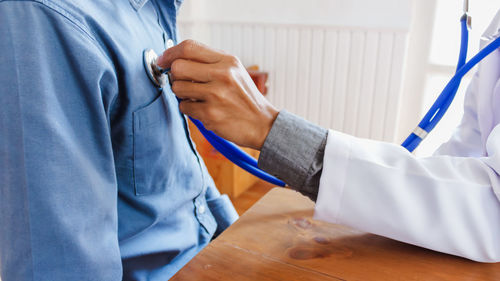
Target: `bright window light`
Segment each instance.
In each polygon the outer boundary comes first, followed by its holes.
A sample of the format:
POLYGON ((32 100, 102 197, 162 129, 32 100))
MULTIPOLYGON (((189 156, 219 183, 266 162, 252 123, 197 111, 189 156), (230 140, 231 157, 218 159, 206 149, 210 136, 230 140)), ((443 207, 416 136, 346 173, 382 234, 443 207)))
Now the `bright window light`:
MULTIPOLYGON (((430 59, 430 64, 455 66, 457 61, 459 51, 460 29, 460 24, 459 20, 462 14, 462 0, 437 0, 437 4, 430 59)), ((469 54, 476 54, 479 49, 479 41, 482 34, 500 7, 500 2, 497 0, 470 0, 470 4, 469 13, 472 17, 472 30, 470 31, 469 46, 469 54)))
MULTIPOLYGON (((437 0, 437 6, 428 67, 423 107, 423 113, 427 111, 440 93, 454 73, 458 57, 460 45, 460 24, 459 19, 463 13, 462 8, 462 1, 452 0, 437 0)), ((425 156, 430 155, 444 142, 448 140, 459 123, 463 114, 463 106, 464 94, 475 70, 474 68, 463 80, 454 102, 441 122, 421 145, 415 153, 420 156, 425 156)), ((498 0, 470 0, 470 4, 469 13, 472 17, 472 30, 470 30, 468 60, 479 51, 479 41, 483 32, 493 18, 500 7, 498 0)))

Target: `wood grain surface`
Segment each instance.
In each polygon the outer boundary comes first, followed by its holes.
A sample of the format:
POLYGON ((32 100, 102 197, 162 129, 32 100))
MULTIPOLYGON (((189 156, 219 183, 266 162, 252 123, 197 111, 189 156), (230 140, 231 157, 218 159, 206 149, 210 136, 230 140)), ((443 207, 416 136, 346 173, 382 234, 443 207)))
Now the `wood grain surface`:
POLYGON ((346 227, 312 220, 314 204, 307 198, 291 190, 277 188, 272 190, 243 215, 238 221, 201 252, 171 280, 362 280, 500 280, 500 264, 483 264, 417 247, 375 235, 363 233, 346 227))

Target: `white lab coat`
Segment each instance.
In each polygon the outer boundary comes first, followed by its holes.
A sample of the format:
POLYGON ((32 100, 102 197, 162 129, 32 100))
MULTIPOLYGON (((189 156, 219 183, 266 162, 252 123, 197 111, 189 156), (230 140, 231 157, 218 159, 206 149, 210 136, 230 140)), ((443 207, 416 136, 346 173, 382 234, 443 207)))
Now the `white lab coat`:
MULTIPOLYGON (((467 90, 464 115, 461 123, 450 140, 441 146, 433 157, 417 158, 398 145, 357 138, 334 131, 329 132, 324 159, 324 164, 314 218, 330 222, 343 224, 365 231, 434 250, 484 262, 500 262, 500 53, 498 49, 480 63, 478 70, 467 90)), ((500 26, 500 11, 485 33, 485 37, 497 36, 500 26)), ((481 40, 483 48, 490 40, 481 40)))

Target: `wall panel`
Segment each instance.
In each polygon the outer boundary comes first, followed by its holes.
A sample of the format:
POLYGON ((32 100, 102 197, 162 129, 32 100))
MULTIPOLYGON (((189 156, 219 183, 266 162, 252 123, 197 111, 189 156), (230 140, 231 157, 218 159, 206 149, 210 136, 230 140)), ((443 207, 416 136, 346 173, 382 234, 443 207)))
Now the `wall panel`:
POLYGON ((180 20, 179 25, 181 37, 195 39, 238 56, 244 64, 248 66, 256 64, 270 73, 268 86, 269 90, 268 98, 277 106, 288 110, 323 126, 363 137, 393 142, 397 125, 403 72, 407 45, 407 32, 397 29, 380 29, 323 25, 255 23, 180 20))

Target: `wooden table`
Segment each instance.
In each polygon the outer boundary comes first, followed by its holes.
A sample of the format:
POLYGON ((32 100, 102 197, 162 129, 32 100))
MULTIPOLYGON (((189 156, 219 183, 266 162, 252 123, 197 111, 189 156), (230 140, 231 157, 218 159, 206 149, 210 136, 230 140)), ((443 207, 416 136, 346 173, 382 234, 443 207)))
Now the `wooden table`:
POLYGON ((314 204, 308 199, 293 191, 285 189, 273 189, 240 218, 236 223, 210 244, 179 272, 171 280, 253 280, 377 280, 500 280, 500 264, 481 264, 457 257, 439 253, 374 235, 363 233, 346 227, 311 220, 314 204))

